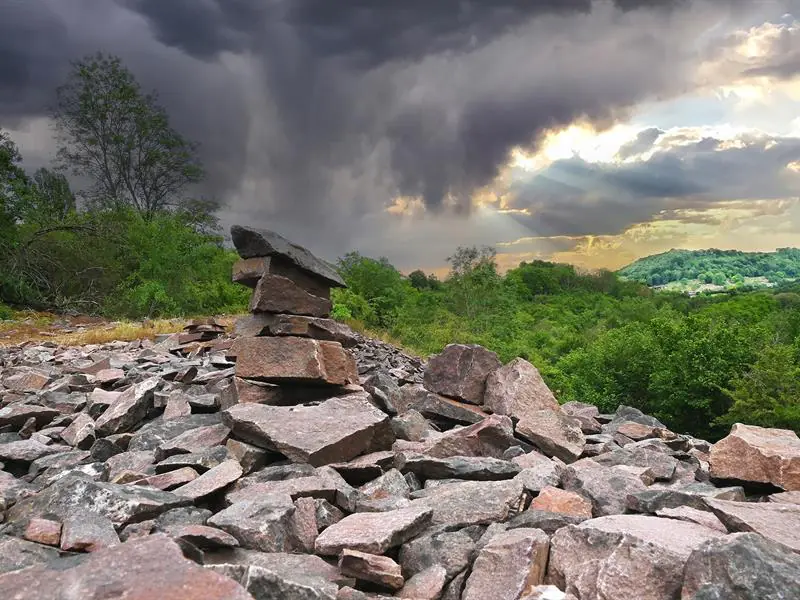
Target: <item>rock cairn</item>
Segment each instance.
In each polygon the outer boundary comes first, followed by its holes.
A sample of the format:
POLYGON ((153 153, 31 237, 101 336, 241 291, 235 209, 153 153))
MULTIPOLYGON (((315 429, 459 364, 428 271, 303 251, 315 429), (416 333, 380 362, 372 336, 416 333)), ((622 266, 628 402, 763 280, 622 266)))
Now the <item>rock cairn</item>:
POLYGON ((365 339, 328 319, 330 287, 343 284, 327 264, 272 233, 234 227, 234 241, 242 257, 233 278, 253 288, 252 314, 237 324, 237 336, 180 343, 180 334, 157 340, 67 348, 44 342, 0 349, 0 599, 133 598, 140 600, 363 600, 395 597, 422 600, 618 600, 797 599, 800 595, 800 441, 794 432, 738 424, 716 445, 673 432, 657 420, 625 405, 610 415, 582 403, 559 404, 533 365, 519 358, 503 366, 495 354, 477 345, 451 345, 425 363, 379 341, 365 339))

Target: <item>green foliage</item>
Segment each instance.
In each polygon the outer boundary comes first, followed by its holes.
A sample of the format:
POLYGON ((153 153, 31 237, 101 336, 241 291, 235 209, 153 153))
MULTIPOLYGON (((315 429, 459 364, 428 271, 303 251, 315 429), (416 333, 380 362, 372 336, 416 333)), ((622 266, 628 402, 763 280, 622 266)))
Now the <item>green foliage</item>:
POLYGON ((170 126, 168 115, 158 103, 156 95, 144 93, 132 73, 124 67, 118 58, 99 54, 74 63, 67 82, 58 91, 58 107, 54 115, 61 144, 59 158, 63 166, 91 180, 94 186, 85 195, 96 206, 106 208, 132 207, 147 218, 179 203, 184 187, 203 178, 203 170, 196 157, 196 145, 186 140, 170 126))
MULTIPOLYGON (((492 251, 459 247, 451 262, 451 274, 436 287, 425 286, 421 270, 403 278, 384 259, 377 261, 352 253, 340 261, 340 270, 351 288, 333 293, 335 317, 354 318, 384 331, 424 355, 440 351, 448 342, 479 343, 497 352, 504 362, 521 355, 535 364, 561 401, 576 400, 597 404, 603 411, 614 411, 619 404, 632 405, 661 419, 676 430, 715 439, 725 434, 731 417, 747 422, 770 422, 756 414, 748 421, 750 406, 737 401, 728 390, 741 390, 740 378, 757 366, 762 350, 775 341, 800 349, 800 289, 783 288, 776 292, 764 291, 692 298, 676 294, 653 294, 648 288, 608 272, 578 273, 573 267, 539 261, 524 263, 502 275, 497 272, 492 251), (390 318, 378 318, 375 298, 392 298, 390 318)), ((775 374, 794 378, 800 361, 794 354, 790 363, 780 363, 775 374)), ((779 421, 797 427, 789 418, 779 421)))
POLYGON ((797 359, 798 348, 784 344, 769 344, 761 350, 758 358, 750 370, 731 379, 731 388, 725 391, 733 401, 733 405, 725 415, 717 419, 717 423, 727 427, 738 421, 768 427, 774 427, 800 431, 800 366, 797 359))
POLYGON ((638 281, 652 286, 676 282, 682 279, 699 281, 706 284, 725 285, 730 281, 735 284, 743 284, 744 278, 763 277, 774 283, 800 276, 800 249, 790 248, 782 248, 774 252, 746 252, 714 249, 693 251, 685 250, 672 250, 668 252, 643 258, 622 269, 617 273, 624 279, 638 281))
POLYGON ((0 302, 0 321, 13 319, 14 315, 12 309, 5 305, 0 302))

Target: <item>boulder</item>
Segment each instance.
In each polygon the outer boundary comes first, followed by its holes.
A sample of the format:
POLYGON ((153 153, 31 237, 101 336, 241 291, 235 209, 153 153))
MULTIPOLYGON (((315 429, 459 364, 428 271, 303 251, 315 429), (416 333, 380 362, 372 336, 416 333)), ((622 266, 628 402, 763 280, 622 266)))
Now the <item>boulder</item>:
POLYGON ((252 228, 235 225, 230 230, 233 243, 241 258, 268 257, 274 257, 308 274, 314 278, 326 283, 330 287, 347 287, 341 277, 330 264, 318 258, 305 248, 291 242, 274 232, 269 230, 252 228))
POLYGON ((484 406, 490 412, 509 416, 515 421, 531 417, 533 413, 542 410, 560 411, 559 405, 553 394, 542 378, 538 370, 529 362, 521 358, 516 359, 490 373, 486 381, 486 388, 484 396, 484 406))
POLYGON ((474 526, 454 531, 440 528, 405 543, 402 547, 399 554, 399 561, 406 576, 415 575, 432 567, 439 566, 444 568, 448 579, 452 578, 465 569, 471 564, 476 546, 484 527, 474 526))
POLYGON ((95 442, 95 424, 93 419, 86 413, 79 413, 67 428, 61 432, 61 439, 71 446, 75 447, 82 450, 89 450, 95 442))
POLYGON ((765 428, 737 423, 733 425, 730 434, 712 446, 709 457, 711 478, 721 480, 731 480, 748 484, 770 484, 787 491, 800 491, 800 439, 794 431, 765 428))
POLYGON ((497 415, 492 415, 473 425, 448 431, 440 435, 415 443, 397 442, 393 448, 397 451, 418 453, 438 458, 446 458, 458 456, 467 456, 501 458, 508 449, 519 444, 513 435, 512 423, 509 417, 497 415))
POLYGON ((278 407, 256 404, 242 404, 234 406, 223 413, 223 419, 235 436, 259 447, 279 452, 296 462, 306 462, 316 466, 349 460, 361 454, 390 448, 394 438, 388 416, 370 403, 365 392, 332 398, 318 404, 292 407, 278 407))
POLYGON ((96 419, 94 427, 97 437, 105 437, 109 435, 129 431, 142 421, 153 404, 153 393, 160 381, 160 377, 152 377, 127 389, 96 419))
POLYGON ((119 544, 120 540, 110 519, 102 515, 84 510, 78 510, 67 516, 64 520, 60 546, 63 551, 78 551, 93 552, 101 549, 119 544))
POLYGON ((338 342, 347 348, 357 344, 358 338, 354 331, 346 325, 332 319, 322 318, 292 314, 281 314, 257 313, 240 318, 236 324, 236 336, 252 337, 257 336, 291 336, 338 342))
POLYGON ((508 529, 525 528, 540 529, 551 536, 560 529, 568 525, 576 525, 588 519, 584 517, 574 516, 558 513, 533 509, 529 509, 520 513, 507 522, 508 529))
POLYGON ((496 354, 478 345, 451 344, 446 346, 441 353, 431 358, 424 373, 424 385, 430 391, 470 403, 479 405, 483 404, 487 376, 502 365, 496 354))
POLYGON ((292 313, 314 317, 327 317, 331 309, 331 303, 329 299, 311 294, 290 279, 279 275, 265 274, 259 281, 251 297, 249 311, 256 313, 292 313))
POLYGON ((228 460, 216 466, 189 482, 172 491, 177 496, 188 498, 194 501, 215 493, 223 489, 235 481, 242 476, 243 472, 242 468, 238 461, 234 460, 228 460))
POLYGON ((675 519, 698 524, 723 533, 727 533, 727 529, 719 519, 711 512, 684 506, 674 508, 667 508, 659 509, 655 511, 656 516, 675 519))
POLYGON ((437 600, 441 598, 447 582, 445 570, 443 567, 436 565, 416 574, 407 581, 402 589, 394 595, 398 598, 405 598, 411 600, 437 600))
POLYGON ((549 550, 549 538, 542 530, 521 528, 497 534, 480 550, 467 580, 462 596, 462 600, 484 600, 490 598, 498 600, 518 600, 532 587, 543 583, 549 550))
POLYGON ((425 506, 414 506, 412 507, 377 513, 358 513, 348 516, 324 530, 317 538, 315 544, 315 552, 322 555, 338 555, 346 548, 374 554, 382 554, 391 548, 399 546, 420 533, 430 524, 433 511, 425 506))
POLYGON ((800 506, 789 504, 740 502, 721 500, 706 498, 705 502, 727 528, 729 532, 755 532, 800 554, 800 506))
POLYGON ((0 576, 0 596, 5 600, 27 600, 34 589, 37 600, 62 600, 67 589, 70 597, 86 600, 102 600, 112 596, 140 600, 254 600, 237 582, 203 568, 184 558, 178 545, 163 535, 154 535, 94 552, 82 561, 63 559, 0 576))
POLYGON ((556 457, 567 463, 573 462, 579 458, 583 451, 586 441, 578 421, 558 410, 545 409, 527 411, 524 418, 517 423, 516 430, 517 435, 530 442, 540 449, 546 455, 556 457))
POLYGON ((0 428, 9 425, 17 429, 21 427, 31 418, 35 419, 36 427, 40 428, 49 423, 56 417, 60 415, 59 411, 51 408, 21 403, 0 408, 0 428))
POLYGON ((0 581, 3 574, 21 570, 42 563, 48 563, 59 558, 60 552, 55 548, 35 543, 16 537, 0 534, 0 581))
POLYGON ((683 600, 753 600, 788 598, 796 597, 800 580, 800 560, 797 555, 781 546, 753 533, 739 533, 706 542, 693 551, 687 563, 681 595, 683 600))
POLYGON ((338 343, 301 338, 281 337, 236 338, 230 351, 236 358, 236 377, 279 383, 302 383, 340 386, 358 382, 354 358, 338 343))
POLYGON ((513 480, 508 481, 470 482, 453 483, 423 490, 414 494, 418 499, 411 506, 427 506, 433 510, 432 520, 435 525, 444 525, 452 527, 458 527, 504 521, 519 509, 525 497, 522 484, 513 480))
POLYGON ((707 541, 722 537, 721 533, 695 524, 641 515, 615 515, 588 520, 576 526, 570 525, 557 531, 551 541, 548 580, 559 588, 580 598, 590 598, 600 600, 665 600, 679 597, 685 568, 692 552, 707 541))

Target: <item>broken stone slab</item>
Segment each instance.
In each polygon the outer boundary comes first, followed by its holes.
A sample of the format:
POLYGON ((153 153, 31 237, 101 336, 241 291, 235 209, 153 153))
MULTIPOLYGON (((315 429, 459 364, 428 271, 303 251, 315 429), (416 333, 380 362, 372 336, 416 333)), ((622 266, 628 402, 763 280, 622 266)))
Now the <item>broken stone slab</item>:
POLYGON ((790 504, 738 502, 706 498, 705 502, 731 533, 738 532, 755 532, 800 554, 800 506, 790 504))
POLYGON ((628 510, 641 513, 656 513, 659 509, 669 508, 688 507, 700 510, 709 510, 707 505, 704 501, 705 497, 723 500, 741 501, 745 500, 744 490, 740 487, 718 488, 710 484, 697 482, 693 484, 673 488, 655 489, 649 489, 629 494, 626 499, 626 506, 628 510))
POLYGON ((0 427, 9 425, 15 428, 21 427, 29 418, 34 418, 37 428, 43 427, 60 415, 59 411, 51 408, 21 403, 4 407, 0 409, 0 427))
POLYGON ((432 392, 481 406, 483 402, 487 378, 490 373, 501 367, 501 363, 496 354, 479 345, 448 344, 441 353, 433 357, 429 361, 425 371, 423 380, 425 388, 432 392))
POLYGON ((347 461, 365 453, 389 449, 394 439, 388 416, 370 403, 366 391, 333 398, 315 405, 302 405, 294 407, 280 407, 252 404, 234 406, 223 413, 223 420, 232 431, 234 436, 260 447, 279 452, 296 462, 306 462, 316 466, 347 461))
POLYGON ((754 533, 739 533, 706 542, 693 551, 687 564, 680 598, 689 599, 759 600, 769 598, 790 598, 796 595, 800 574, 800 561, 795 553, 754 533))
POLYGON ((149 476, 132 482, 134 485, 149 486, 160 490, 169 491, 193 481, 198 478, 198 473, 193 469, 189 467, 185 467, 164 473, 149 476))
POLYGON ((351 347, 357 344, 358 338, 351 328, 344 324, 332 319, 304 316, 297 314, 283 314, 257 313, 240 318, 236 324, 236 335, 244 337, 267 336, 289 336, 309 338, 320 340, 339 342, 345 347, 351 347))
POLYGON ((444 568, 448 580, 454 577, 469 566, 472 562, 476 544, 483 532, 484 528, 480 526, 474 526, 450 531, 446 528, 438 528, 403 544, 399 554, 399 561, 406 576, 412 576, 425 570, 438 565, 444 568))
POLYGON ((286 313, 291 312, 299 315, 324 318, 330 314, 332 305, 329 299, 310 293, 287 277, 266 273, 258 282, 250 300, 249 310, 254 313, 286 313))
POLYGON ((258 257, 276 257, 324 282, 331 287, 347 287, 342 278, 330 264, 318 258, 306 249, 289 241, 273 231, 262 229, 257 229, 235 225, 231 227, 232 240, 240 257, 244 259, 258 257))
POLYGON ((359 491, 363 499, 377 500, 391 498, 408 498, 411 490, 405 478, 398 469, 390 469, 377 478, 361 486, 359 491))
POLYGON ((484 397, 484 407, 492 413, 507 415, 516 421, 533 417, 533 413, 542 410, 560 411, 559 405, 551 391, 542 378, 538 370, 529 362, 521 358, 516 358, 509 363, 497 369, 489 374, 486 381, 486 389, 484 397))
POLYGON ((95 421, 95 432, 98 437, 105 437, 109 435, 129 431, 141 422, 145 417, 153 402, 153 392, 160 382, 160 377, 156 376, 132 386, 123 392, 95 421))
POLYGON ((551 540, 548 580, 559 588, 580 598, 604 598, 618 600, 660 600, 679 597, 685 568, 692 552, 707 541, 722 537, 721 533, 695 524, 641 515, 612 515, 589 520, 575 526, 567 526, 557 531, 551 540))
POLYGON ((287 494, 294 500, 301 497, 325 499, 335 504, 337 493, 336 481, 316 475, 306 477, 293 478, 282 481, 269 481, 236 486, 225 495, 225 504, 230 505, 245 501, 258 500, 266 495, 287 494))
POLYGON ((524 418, 517 423, 516 430, 517 435, 533 444, 548 456, 556 457, 567 463, 573 462, 579 458, 583 451, 586 441, 578 421, 558 410, 545 409, 536 411, 526 411, 524 418))
POLYGON ((221 422, 220 414, 195 414, 168 420, 156 419, 146 424, 134 433, 130 440, 128 451, 155 450, 169 440, 195 428, 215 425, 221 422))
POLYGON ((656 510, 656 516, 675 519, 698 524, 723 533, 727 533, 727 529, 724 525, 712 512, 704 510, 700 510, 686 506, 682 506, 675 508, 665 508, 656 510))
POLYGON ((154 535, 100 550, 79 561, 63 559, 0 576, 0 596, 6 600, 24 600, 30 597, 31 590, 35 590, 37 600, 59 600, 64 598, 64 590, 69 590, 69 594, 82 600, 100 600, 108 597, 111 589, 116 597, 169 600, 253 600, 252 596, 234 581, 205 569, 184 558, 178 545, 163 535, 154 535))
MULTIPOLYGON (((635 408, 623 405, 620 405, 615 412, 610 421, 603 426, 603 433, 613 434, 616 433, 618 427, 624 423, 633 422, 664 430, 668 429, 664 424, 654 417, 647 415, 635 408)), ((602 415, 596 415, 595 418, 603 422, 602 415)))
POLYGON ((288 494, 267 495, 258 500, 238 502, 208 518, 208 524, 234 536, 242 547, 265 552, 288 552, 294 549, 292 530, 292 518, 295 508, 288 494))
POLYGON ((101 549, 119 544, 120 540, 111 520, 102 515, 92 512, 81 510, 68 515, 64 520, 60 546, 63 551, 74 551, 93 552, 101 549))
POLYGON ((195 428, 185 432, 169 440, 158 446, 155 452, 155 460, 159 462, 171 456, 179 454, 188 454, 202 451, 215 446, 224 445, 231 431, 224 424, 218 424, 195 428))
POLYGON ((242 476, 243 471, 237 460, 228 460, 214 467, 188 483, 174 490, 173 493, 178 496, 189 498, 194 501, 218 492, 222 490, 242 476))
POLYGON ((489 598, 500 600, 517 600, 532 587, 543 583, 549 550, 549 538, 542 530, 521 528, 497 534, 481 549, 476 559, 462 595, 462 600, 483 600, 489 598))
POLYGON ((355 513, 328 527, 317 538, 315 544, 315 552, 322 555, 338 555, 346 548, 374 554, 382 554, 389 549, 400 545, 419 534, 430 524, 433 511, 425 506, 416 506, 380 513, 355 513))
POLYGON ((513 478, 521 483, 526 491, 533 494, 539 492, 544 488, 549 486, 556 487, 560 486, 562 475, 565 465, 560 461, 548 459, 537 452, 532 452, 511 460, 521 468, 521 472, 513 478))
POLYGON ((348 549, 344 549, 339 557, 338 565, 341 573, 359 580, 371 582, 392 590, 398 590, 402 588, 405 582, 400 565, 390 558, 348 549))
POLYGON ((70 451, 72 447, 60 445, 47 445, 33 438, 29 439, 0 444, 0 461, 9 462, 31 463, 46 456, 70 451))
POLYGON ((50 380, 50 376, 45 373, 34 371, 25 371, 3 378, 2 383, 7 389, 22 392, 33 392, 42 390, 46 387, 50 380))
POLYGON ((86 413, 79 413, 68 427, 61 432, 60 436, 63 441, 72 446, 82 450, 89 450, 95 442, 95 424, 93 419, 86 413))
POLYGON ((226 446, 215 446, 201 451, 187 454, 180 454, 172 456, 156 464, 154 468, 156 474, 160 474, 187 467, 191 468, 199 473, 203 473, 232 458, 226 446))
POLYGON ((412 506, 427 506, 433 510, 432 521, 433 525, 445 525, 453 527, 462 527, 504 521, 520 509, 525 497, 522 484, 513 480, 508 481, 470 482, 454 483, 415 492, 412 496, 420 499, 412 502, 412 506))
POLYGON ((616 467, 607 467, 594 462, 594 459, 583 459, 577 462, 567 466, 562 476, 562 483, 565 490, 572 491, 584 496, 592 502, 594 516, 604 516, 624 513, 626 509, 626 501, 629 494, 645 491, 646 487, 639 477, 616 467))
POLYGON ((188 500, 166 492, 140 487, 93 481, 82 476, 70 475, 61 479, 34 495, 20 500, 8 510, 7 521, 11 523, 21 523, 38 516, 51 515, 63 519, 82 509, 107 517, 116 525, 120 526, 136 520, 143 520, 157 515, 169 509, 186 504, 188 500))
POLYGON ((500 459, 485 457, 463 457, 435 458, 413 453, 397 453, 395 460, 395 464, 402 473, 412 472, 422 479, 442 479, 453 478, 467 480, 490 481, 512 479, 521 471, 520 467, 513 462, 500 459))
POLYGON ((769 495, 767 499, 768 502, 793 504, 800 505, 800 491, 795 491, 791 492, 785 492, 769 495))
POLYGON ((473 404, 464 403, 427 390, 421 385, 407 385, 400 388, 400 396, 397 402, 397 412, 403 414, 410 410, 415 410, 430 420, 468 425, 482 421, 488 415, 482 410, 473 404))
POLYGON ((318 557, 311 555, 280 553, 267 553, 237 548, 205 553, 204 564, 206 568, 231 578, 238 582, 256 599, 307 600, 336 600, 338 584, 352 583, 352 579, 342 577, 335 566, 331 566, 318 557))
POLYGON ((243 470, 243 474, 247 475, 264 467, 272 460, 273 454, 262 449, 247 443, 232 439, 228 439, 225 445, 230 453, 240 464, 243 470))
POLYGON ((437 458, 448 458, 458 456, 464 456, 502 458, 508 448, 519 445, 518 441, 514 438, 511 419, 507 416, 491 415, 480 422, 470 426, 454 429, 422 442, 412 442, 398 441, 393 448, 396 452, 412 452, 426 455, 437 458))
POLYGON ((292 517, 293 533, 298 549, 303 552, 313 554, 314 548, 314 543, 319 533, 319 527, 317 521, 317 516, 316 499, 307 497, 302 497, 294 500, 295 511, 292 517))
POLYGON ((663 453, 649 448, 622 448, 591 458, 595 463, 607 466, 622 465, 644 467, 648 468, 657 480, 669 481, 675 473, 678 461, 674 458, 663 453))
POLYGON ((358 382, 358 377, 354 359, 339 343, 302 338, 280 337, 257 337, 253 338, 239 338, 234 341, 230 352, 237 357, 236 377, 276 383, 301 383, 340 386, 358 382))
POLYGON ((730 434, 712 446, 710 452, 710 474, 713 479, 722 480, 731 480, 745 484, 769 484, 787 491, 800 491, 800 439, 794 431, 759 427, 737 423, 732 426, 730 434))
POLYGON ((0 575, 24 569, 38 564, 50 562, 60 557, 58 549, 28 541, 16 537, 0 534, 0 575))
POLYGON ((579 517, 583 517, 588 519, 592 517, 592 503, 584 497, 576 493, 564 490, 554 487, 549 486, 542 489, 538 496, 531 503, 530 508, 534 510, 540 510, 569 515, 579 517))
POLYGON ((413 442, 420 442, 431 436, 435 431, 427 419, 415 410, 408 410, 402 414, 392 418, 391 424, 393 432, 398 439, 413 442))

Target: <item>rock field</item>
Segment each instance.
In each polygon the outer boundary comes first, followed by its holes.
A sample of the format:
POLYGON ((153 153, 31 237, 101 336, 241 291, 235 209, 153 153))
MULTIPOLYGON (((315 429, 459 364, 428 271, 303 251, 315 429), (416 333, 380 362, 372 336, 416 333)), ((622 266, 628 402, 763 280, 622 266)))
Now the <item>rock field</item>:
POLYGON ((345 285, 328 264, 274 233, 234 226, 231 234, 242 259, 234 266, 233 279, 253 289, 252 312, 227 333, 212 320, 197 323, 184 333, 148 340, 79 347, 34 342, 0 350, 0 599, 255 600, 353 600, 387 598, 463 600, 787 600, 800 599, 800 440, 795 433, 738 424, 716 445, 678 433, 634 408, 622 406, 612 415, 582 403, 559 404, 533 365, 519 358, 503 366, 495 354, 479 346, 451 345, 425 362, 328 319, 331 288, 345 285))

